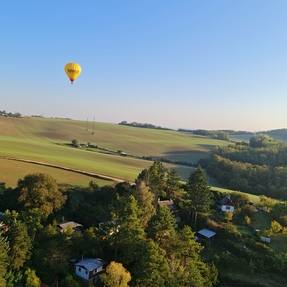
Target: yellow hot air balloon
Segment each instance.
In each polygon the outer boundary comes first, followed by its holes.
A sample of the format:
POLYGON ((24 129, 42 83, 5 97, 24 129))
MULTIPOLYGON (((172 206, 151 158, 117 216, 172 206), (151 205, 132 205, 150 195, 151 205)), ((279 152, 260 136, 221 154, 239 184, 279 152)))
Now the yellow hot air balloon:
POLYGON ((81 72, 81 66, 79 64, 75 63, 69 63, 67 64, 66 64, 64 69, 67 75, 71 82, 71 84, 77 79, 81 72))

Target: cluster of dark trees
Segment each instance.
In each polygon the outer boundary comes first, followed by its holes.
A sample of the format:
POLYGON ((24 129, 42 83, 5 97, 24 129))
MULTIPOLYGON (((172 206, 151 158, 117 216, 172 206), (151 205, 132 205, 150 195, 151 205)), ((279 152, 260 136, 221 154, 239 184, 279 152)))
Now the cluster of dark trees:
POLYGON ((20 118, 22 115, 21 114, 17 112, 18 113, 6 112, 5 110, 1 111, 0 109, 0 117, 9 117, 20 118))
POLYGON ((245 143, 239 143, 225 147, 216 149, 210 159, 206 161, 201 161, 201 164, 206 167, 208 173, 213 177, 221 184, 229 188, 239 190, 250 193, 267 195, 273 197, 285 199, 287 198, 287 147, 285 144, 278 142, 267 136, 263 135, 259 135, 251 138, 249 144, 245 143))
POLYGON ((0 286, 16 286, 39 287, 41 282, 54 286, 74 287, 83 285, 73 275, 73 270, 69 263, 71 259, 79 259, 83 257, 99 257, 109 264, 99 283, 109 287, 142 286, 140 287, 159 286, 182 287, 186 286, 203 287, 215 286, 217 279, 217 270, 211 262, 205 261, 201 255, 203 248, 195 239, 191 226, 196 224, 198 213, 207 212, 212 204, 212 194, 209 190, 206 178, 201 169, 196 170, 187 184, 183 185, 175 172, 167 169, 159 162, 155 162, 150 168, 142 171, 138 177, 135 185, 123 183, 112 186, 98 187, 93 181, 87 188, 73 187, 59 187, 52 177, 42 174, 32 174, 20 179, 16 188, 2 189, 0 197, 0 211, 3 211, 0 238, 0 286), (85 227, 82 233, 70 231, 63 233, 59 232, 57 225, 63 218, 81 223, 85 227), (175 217, 169 208, 158 204, 159 199, 173 199, 182 214, 183 222, 177 225, 175 217))
POLYGON ((146 123, 130 122, 130 123, 126 121, 122 121, 118 124, 121 125, 129 126, 133 127, 144 128, 154 129, 165 130, 170 130, 172 129, 161 127, 162 126, 157 126, 152 124, 146 123))

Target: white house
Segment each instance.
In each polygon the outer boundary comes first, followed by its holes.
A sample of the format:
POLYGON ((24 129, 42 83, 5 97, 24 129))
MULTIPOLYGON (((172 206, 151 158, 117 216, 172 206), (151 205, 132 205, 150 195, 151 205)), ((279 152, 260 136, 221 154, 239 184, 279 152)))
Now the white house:
POLYGON ((104 262, 102 259, 96 258, 86 258, 88 259, 83 259, 75 264, 75 274, 79 277, 85 280, 89 281, 93 281, 98 274, 104 270, 104 262))
POLYGON ((271 238, 270 237, 260 236, 260 240, 265 243, 269 243, 270 245, 271 241, 271 238))
POLYGON ((223 212, 229 212, 233 213, 235 209, 235 208, 230 196, 225 196, 224 198, 220 200, 218 206, 219 204, 219 209, 223 212))

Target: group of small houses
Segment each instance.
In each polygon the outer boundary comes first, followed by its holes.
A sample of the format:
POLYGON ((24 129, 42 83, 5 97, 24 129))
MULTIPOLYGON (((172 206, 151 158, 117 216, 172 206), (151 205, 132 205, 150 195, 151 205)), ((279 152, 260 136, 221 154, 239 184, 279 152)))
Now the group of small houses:
MULTIPOLYGON (((80 260, 70 260, 74 267, 74 274, 83 280, 88 283, 95 283, 98 279, 98 275, 105 270, 105 263, 102 259, 98 258, 83 258, 80 260)), ((79 223, 72 221, 64 221, 63 217, 63 222, 57 225, 58 228, 61 233, 78 232, 83 232, 83 225, 79 223)), ((227 213, 234 213, 235 207, 230 196, 228 195, 223 198, 217 202, 217 207, 220 212, 227 213)), ((209 245, 213 239, 216 235, 216 232, 208 228, 204 228, 196 232, 196 240, 200 242, 207 242, 209 245)), ((118 232, 120 227, 119 225, 112 221, 108 222, 103 222, 99 224, 99 229, 104 233, 110 236, 111 235, 118 232)), ((172 199, 168 200, 158 200, 158 205, 167 207, 173 214, 175 217, 177 225, 180 223, 181 219, 179 215, 179 211, 176 206, 172 199)), ((4 214, 0 212, 0 231, 8 227, 1 221, 4 214)), ((271 239, 268 237, 261 236, 260 240, 265 243, 270 243, 271 239)), ((255 230, 258 232, 260 230, 255 230)))
MULTIPOLYGON (((88 283, 94 283, 97 281, 98 277, 99 274, 104 271, 105 263, 102 259, 98 258, 83 258, 80 260, 71 260, 70 262, 73 264, 74 268, 74 272, 76 276, 77 276, 88 283)), ((79 223, 72 221, 68 221, 57 225, 61 233, 66 233, 71 231, 76 232, 82 232, 83 228, 83 225, 79 223)))

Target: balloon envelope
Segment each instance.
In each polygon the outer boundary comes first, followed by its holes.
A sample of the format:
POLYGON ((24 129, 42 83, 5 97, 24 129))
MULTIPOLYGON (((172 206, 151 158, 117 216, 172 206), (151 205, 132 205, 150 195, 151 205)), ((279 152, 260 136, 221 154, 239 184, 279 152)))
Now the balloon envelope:
POLYGON ((69 63, 67 64, 66 64, 64 69, 67 75, 71 82, 72 83, 77 79, 81 72, 81 66, 79 64, 75 63, 69 63))

